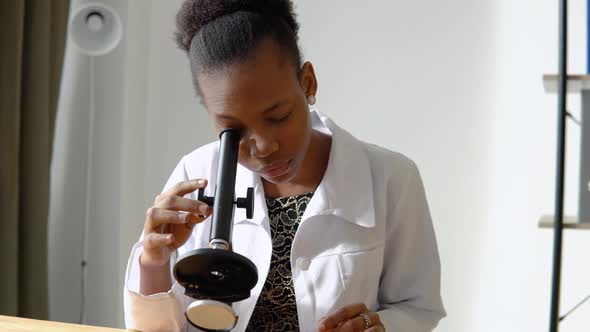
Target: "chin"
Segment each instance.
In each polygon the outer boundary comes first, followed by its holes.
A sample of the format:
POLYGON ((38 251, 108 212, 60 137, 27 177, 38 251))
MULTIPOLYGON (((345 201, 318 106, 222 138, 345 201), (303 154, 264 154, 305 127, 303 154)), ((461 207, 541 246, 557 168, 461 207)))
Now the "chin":
POLYGON ((292 181, 296 174, 296 169, 293 169, 293 165, 291 165, 290 169, 285 173, 279 176, 275 177, 270 177, 263 175, 261 175, 265 180, 271 183, 278 185, 290 183, 292 181))
POLYGON ((295 175, 290 172, 288 173, 287 173, 277 177, 268 177, 262 176, 265 180, 274 184, 281 185, 279 184, 284 184, 289 183, 293 178, 294 176, 295 175))

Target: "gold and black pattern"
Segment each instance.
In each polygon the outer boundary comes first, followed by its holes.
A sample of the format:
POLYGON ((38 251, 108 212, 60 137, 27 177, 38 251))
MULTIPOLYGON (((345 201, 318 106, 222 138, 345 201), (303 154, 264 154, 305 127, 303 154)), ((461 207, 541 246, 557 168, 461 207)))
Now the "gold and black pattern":
POLYGON ((258 332, 271 331, 299 331, 299 324, 290 261, 290 253, 293 240, 303 214, 313 194, 312 193, 289 197, 267 198, 266 202, 268 210, 273 247, 272 255, 269 272, 246 331, 258 332))

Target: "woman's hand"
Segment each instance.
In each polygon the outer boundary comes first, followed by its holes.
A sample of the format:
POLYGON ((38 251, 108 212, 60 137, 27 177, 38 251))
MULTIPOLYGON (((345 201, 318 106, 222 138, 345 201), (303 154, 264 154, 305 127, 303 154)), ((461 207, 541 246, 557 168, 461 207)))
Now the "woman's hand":
POLYGON ((140 259, 141 267, 152 268, 156 268, 161 267, 168 263, 172 252, 184 244, 190 236, 195 225, 205 220, 211 213, 211 209, 206 203, 182 197, 196 190, 207 186, 207 180, 201 179, 180 182, 169 190, 157 196, 153 206, 147 210, 144 226, 143 252, 140 259))
POLYGON ((320 320, 318 324, 318 332, 359 332, 363 331, 372 332, 384 332, 385 328, 381 322, 378 313, 370 312, 364 303, 359 303, 346 306, 320 320))

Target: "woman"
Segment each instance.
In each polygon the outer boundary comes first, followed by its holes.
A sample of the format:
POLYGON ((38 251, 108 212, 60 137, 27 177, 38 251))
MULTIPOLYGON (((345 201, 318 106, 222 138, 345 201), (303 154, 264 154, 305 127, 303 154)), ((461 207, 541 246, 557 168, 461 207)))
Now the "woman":
MULTIPOLYGON (((249 258, 258 268, 259 280, 249 299, 233 304, 240 319, 234 331, 380 331, 403 332, 431 331, 445 314, 440 296, 440 265, 435 237, 422 183, 416 165, 404 156, 358 140, 316 110, 309 111, 315 101, 318 85, 312 64, 302 61, 297 42, 298 27, 290 0, 187 0, 177 14, 177 42, 189 57, 194 85, 216 128, 237 128, 242 133, 235 190, 255 187, 255 218, 247 220, 242 209, 235 211, 232 250, 249 258)), ((206 186, 215 179, 218 142, 213 142, 184 156, 172 174, 163 192, 148 211, 142 236, 133 249, 127 270, 125 297, 126 323, 128 328, 144 331, 197 331, 185 321, 184 310, 192 299, 185 296, 183 287, 173 282, 171 270, 177 256, 191 249, 208 247, 211 208, 196 199, 195 191, 204 187, 207 195, 213 195, 212 186, 206 186)))

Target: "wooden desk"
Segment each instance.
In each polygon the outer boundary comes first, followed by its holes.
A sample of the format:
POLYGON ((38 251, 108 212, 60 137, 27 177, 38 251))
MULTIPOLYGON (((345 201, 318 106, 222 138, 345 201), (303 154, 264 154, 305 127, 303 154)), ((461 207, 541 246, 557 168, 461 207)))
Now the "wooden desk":
POLYGON ((87 326, 74 324, 30 319, 0 315, 0 332, 118 332, 127 331, 132 332, 129 330, 124 330, 111 328, 87 326))

